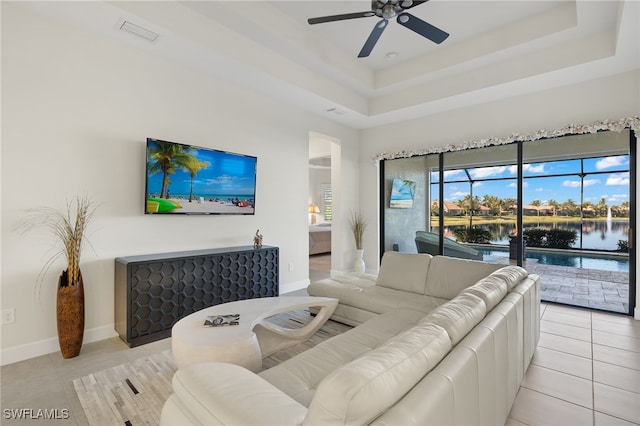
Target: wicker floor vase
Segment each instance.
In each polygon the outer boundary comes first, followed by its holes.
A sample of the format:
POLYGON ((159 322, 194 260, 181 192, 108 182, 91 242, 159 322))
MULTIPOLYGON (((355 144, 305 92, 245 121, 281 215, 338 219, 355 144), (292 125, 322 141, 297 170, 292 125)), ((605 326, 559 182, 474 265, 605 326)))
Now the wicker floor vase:
POLYGON ((65 359, 75 357, 79 355, 83 341, 85 315, 83 281, 82 276, 80 273, 78 281, 75 285, 69 285, 67 269, 60 275, 57 292, 57 327, 59 344, 62 355, 65 359))

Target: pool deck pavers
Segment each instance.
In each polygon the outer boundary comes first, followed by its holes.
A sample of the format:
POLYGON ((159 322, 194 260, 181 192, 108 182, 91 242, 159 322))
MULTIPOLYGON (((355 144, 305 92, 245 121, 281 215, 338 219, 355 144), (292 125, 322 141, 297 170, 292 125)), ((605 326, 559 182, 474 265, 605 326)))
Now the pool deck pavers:
MULTIPOLYGON (((545 301, 628 314, 629 310, 629 272, 623 272, 598 270, 539 264, 536 259, 525 259, 524 267, 528 272, 540 275, 541 293, 541 300, 545 301)), ((499 263, 512 263, 506 256, 497 258, 499 263)))

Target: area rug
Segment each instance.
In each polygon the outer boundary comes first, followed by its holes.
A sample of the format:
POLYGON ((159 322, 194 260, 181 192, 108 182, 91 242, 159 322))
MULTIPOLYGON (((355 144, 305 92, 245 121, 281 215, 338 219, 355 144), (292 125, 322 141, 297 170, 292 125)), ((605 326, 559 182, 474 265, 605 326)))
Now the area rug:
POLYGON ((145 425, 159 425, 162 406, 172 392, 171 380, 176 369, 169 349, 161 352, 91 374, 73 381, 74 387, 84 411, 90 425, 126 425, 130 426, 145 425))
MULTIPOLYGON (((75 390, 90 425, 95 426, 120 425, 134 426, 143 425, 159 425, 162 406, 172 392, 171 380, 176 370, 170 349, 110 368, 73 380, 75 390)), ((263 360, 263 369, 269 368, 316 345, 322 341, 351 329, 350 327, 330 320, 307 341, 275 353, 263 360)), ((268 319, 281 326, 298 327, 311 319, 308 310, 301 310, 278 315, 268 319)))

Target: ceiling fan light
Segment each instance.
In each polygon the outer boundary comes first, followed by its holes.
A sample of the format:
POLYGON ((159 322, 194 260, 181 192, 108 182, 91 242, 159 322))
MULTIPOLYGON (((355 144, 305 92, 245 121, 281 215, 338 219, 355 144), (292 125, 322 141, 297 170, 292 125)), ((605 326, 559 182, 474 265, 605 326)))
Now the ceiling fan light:
POLYGON ((394 18, 397 14, 393 6, 391 5, 387 5, 383 8, 382 13, 382 17, 386 19, 390 19, 394 18))

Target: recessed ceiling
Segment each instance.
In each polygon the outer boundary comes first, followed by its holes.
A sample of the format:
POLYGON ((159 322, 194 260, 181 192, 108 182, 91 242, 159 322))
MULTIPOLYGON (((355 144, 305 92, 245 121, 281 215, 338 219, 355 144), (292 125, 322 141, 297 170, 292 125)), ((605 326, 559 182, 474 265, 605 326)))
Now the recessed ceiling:
POLYGON ((640 69, 640 1, 581 0, 541 1, 432 0, 411 8, 410 13, 451 34, 442 44, 435 44, 391 20, 368 59, 356 57, 379 17, 370 17, 313 25, 307 23, 308 18, 370 10, 370 1, 304 1, 289 1, 25 2, 18 4, 134 47, 292 104, 355 128, 368 128, 526 93, 530 93, 640 69), (153 44, 117 29, 124 19, 160 36, 153 44), (392 60, 385 58, 389 52, 398 53, 392 60), (346 112, 342 114, 327 112, 335 109, 346 112))
MULTIPOLYGON (((378 70, 395 66, 399 63, 416 57, 426 55, 475 38, 479 35, 500 29, 514 22, 527 19, 542 13, 549 12, 563 4, 563 2, 532 1, 466 1, 432 0, 410 9, 411 14, 449 33, 450 37, 441 46, 429 41, 399 25, 392 20, 370 56, 358 60, 371 70, 378 70), (385 58, 390 51, 399 54, 391 61, 385 58)), ((370 17, 309 26, 309 31, 341 50, 347 55, 355 57, 374 26, 382 18, 370 17)), ((371 1, 330 1, 298 2, 294 1, 272 2, 273 6, 296 21, 306 26, 307 18, 314 17, 370 10, 371 1)))

